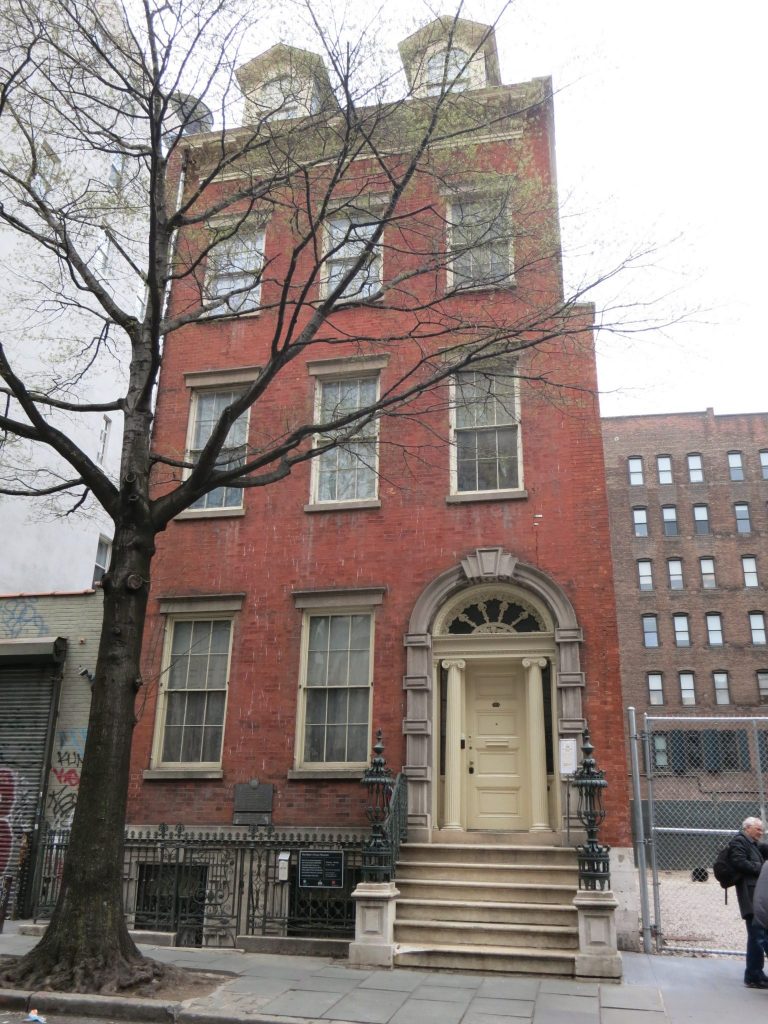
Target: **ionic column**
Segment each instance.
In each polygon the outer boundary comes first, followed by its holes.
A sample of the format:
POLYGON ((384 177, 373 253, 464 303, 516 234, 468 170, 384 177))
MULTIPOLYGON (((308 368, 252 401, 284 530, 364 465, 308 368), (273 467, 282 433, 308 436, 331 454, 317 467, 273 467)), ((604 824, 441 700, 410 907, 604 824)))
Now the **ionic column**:
POLYGON ((461 710, 463 691, 463 680, 466 664, 465 660, 444 660, 441 665, 447 670, 445 762, 444 822, 441 827, 445 829, 461 830, 461 785, 462 781, 461 768, 461 710))
POLYGON ((531 824, 530 831, 550 831, 547 789, 543 694, 542 689, 542 670, 547 664, 546 658, 526 658, 521 662, 526 672, 528 737, 529 747, 531 813, 531 824))

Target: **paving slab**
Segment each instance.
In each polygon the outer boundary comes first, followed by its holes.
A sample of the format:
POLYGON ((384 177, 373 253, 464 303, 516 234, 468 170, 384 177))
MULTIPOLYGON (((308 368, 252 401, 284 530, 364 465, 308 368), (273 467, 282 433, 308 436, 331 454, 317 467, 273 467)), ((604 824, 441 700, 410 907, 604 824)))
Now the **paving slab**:
POLYGON ((431 972, 422 976, 423 984, 428 985, 438 985, 444 988, 452 987, 463 988, 479 988, 483 980, 483 976, 476 974, 469 975, 465 974, 441 973, 431 972))
POLYGON ((590 982, 574 981, 566 979, 549 979, 545 978, 540 981, 540 993, 546 993, 565 994, 583 996, 592 996, 597 997, 599 993, 599 985, 595 982, 590 982))
POLYGON ((540 991, 536 1001, 536 1009, 566 1012, 587 1013, 597 1014, 599 1010, 599 1003, 596 992, 594 996, 567 993, 540 991))
POLYGON ((539 979, 515 978, 493 976, 484 978, 478 990, 478 996, 494 998, 527 999, 535 999, 539 991, 540 985, 539 979))
POLYGON ((475 994, 475 989, 461 988, 450 986, 443 986, 436 984, 423 984, 412 992, 410 998, 415 1001, 439 1001, 468 1004, 475 994))
MULTIPOLYGON (((667 1024, 667 1015, 662 1011, 622 1008, 603 1008, 600 1018, 601 1024, 667 1024)), ((700 1021, 701 1019, 697 1013, 695 1020, 700 1021)))
POLYGON ((663 1004, 659 990, 655 987, 633 986, 611 986, 605 985, 600 987, 600 1004, 602 1008, 620 1008, 642 1010, 663 1010, 663 1004))
POLYGON ((410 997, 391 1019, 391 1024, 457 1024, 463 1018, 465 1011, 465 1003, 431 1000, 415 1000, 410 997))
POLYGON ((390 971, 384 970, 371 973, 360 985, 360 989, 392 990, 407 992, 413 991, 423 983, 424 977, 417 972, 394 969, 390 971))
POLYGON ((532 1021, 532 1015, 530 1014, 520 1016, 500 1015, 493 1014, 477 1013, 470 1008, 462 1020, 462 1024, 524 1024, 532 1021))
POLYGON ((474 1015, 508 1017, 532 1017, 535 1005, 534 1000, 524 1000, 481 997, 477 997, 471 1001, 468 1013, 474 1015))
POLYGON ((332 1016, 339 1021, 361 1022, 361 1024, 386 1024, 400 1008, 408 998, 408 993, 400 991, 386 991, 380 990, 374 995, 371 990, 364 990, 358 989, 341 998, 323 1017, 332 1016))
POLYGON ((323 1016, 342 998, 340 992, 321 992, 292 989, 266 1004, 262 1011, 271 1015, 315 1018, 323 1016))

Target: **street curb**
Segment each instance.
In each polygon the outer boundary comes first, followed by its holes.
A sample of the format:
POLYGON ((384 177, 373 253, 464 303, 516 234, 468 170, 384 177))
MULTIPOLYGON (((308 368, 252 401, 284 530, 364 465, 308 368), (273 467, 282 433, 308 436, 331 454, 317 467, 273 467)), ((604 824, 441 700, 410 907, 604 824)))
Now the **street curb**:
POLYGON ((19 1010, 28 1010, 29 993, 21 990, 5 989, 0 989, 0 1008, 4 1009, 19 1010))
POLYGON ((179 1015, 181 1004, 175 1003, 166 1003, 145 998, 131 998, 73 993, 49 992, 36 992, 29 995, 26 1005, 33 1007, 44 1013, 78 1014, 90 1017, 104 1017, 134 1021, 163 1022, 175 1021, 179 1015))
MULTIPOLYGON (((321 1018, 313 1018, 253 1013, 236 1014, 231 1011, 223 1010, 219 1012, 187 1010, 182 1009, 175 1024, 222 1024, 223 1020, 236 1024, 240 1022, 250 1024, 318 1024, 321 1018)), ((330 1021, 323 1021, 322 1024, 334 1024, 330 1021)))

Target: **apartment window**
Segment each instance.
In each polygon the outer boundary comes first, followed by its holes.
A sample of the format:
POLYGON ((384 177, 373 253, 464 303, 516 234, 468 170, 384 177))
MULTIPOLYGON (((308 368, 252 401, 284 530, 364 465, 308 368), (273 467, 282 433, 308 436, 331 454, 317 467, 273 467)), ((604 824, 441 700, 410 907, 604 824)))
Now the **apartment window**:
POLYGON ((663 687, 663 679, 661 673, 647 673, 647 680, 649 699, 649 704, 653 706, 659 706, 664 704, 663 687))
MULTIPOLYGON (((192 401, 190 438, 187 453, 187 461, 193 463, 197 461, 222 413, 240 394, 240 390, 228 389, 224 390, 200 389, 193 392, 192 401)), ((248 412, 244 411, 231 426, 216 462, 216 470, 223 471, 240 466, 245 460, 248 425, 248 412)), ((243 489, 225 486, 217 488, 192 503, 191 509, 204 510, 241 508, 243 504, 243 489)))
POLYGON ((716 705, 726 705, 730 704, 729 680, 727 671, 715 671, 713 674, 713 680, 715 699, 716 705))
POLYGON ((678 527, 677 510, 675 506, 662 506, 662 513, 663 531, 665 536, 678 536, 678 527))
POLYGON ((669 768, 669 763, 667 737, 665 734, 653 733, 653 757, 655 769, 661 771, 669 768))
POLYGON ((734 509, 736 524, 736 529, 739 534, 749 534, 751 531, 751 525, 749 507, 747 503, 738 503, 734 505, 734 509))
POLYGON ((646 648, 655 648, 659 646, 658 622, 657 617, 654 613, 653 615, 645 615, 642 617, 643 643, 646 648))
POLYGON ((659 455, 657 458, 657 467, 658 481, 660 485, 673 484, 672 460, 670 456, 666 455, 659 455))
POLYGON ((768 450, 762 450, 759 454, 760 459, 761 473, 763 479, 768 479, 768 450))
POLYGON ((108 182, 110 186, 115 189, 119 189, 122 183, 126 161, 126 153, 119 152, 112 155, 108 176, 108 182))
POLYGON ((220 766, 231 648, 232 620, 228 618, 188 619, 175 618, 170 620, 163 669, 158 722, 158 762, 165 766, 188 765, 192 767, 220 766))
POLYGON ((465 51, 457 47, 450 47, 434 54, 428 59, 426 81, 428 95, 438 95, 447 89, 457 93, 463 91, 469 87, 468 67, 470 58, 465 51))
POLYGON ((703 504, 695 504, 693 508, 694 530, 697 535, 705 535, 710 533, 710 526, 708 505, 703 504))
POLYGON ((695 453, 687 455, 687 461, 689 482, 694 483, 699 482, 703 482, 704 478, 703 473, 702 455, 695 453))
POLYGON ((638 576, 638 583, 640 591, 648 591, 653 590, 652 561, 648 560, 642 560, 637 562, 638 576))
POLYGON ((669 559, 667 563, 668 569, 669 586, 671 590, 679 590, 683 589, 683 580, 682 561, 679 559, 669 559))
POLYGON ((768 704, 768 670, 764 671, 758 671, 756 674, 759 700, 760 704, 768 704))
POLYGON ((44 196, 51 190, 60 162, 60 158, 52 148, 44 141, 35 152, 36 168, 30 179, 30 184, 37 193, 44 196))
POLYGON ((642 485, 644 481, 643 461, 641 457, 630 457, 628 460, 628 475, 630 485, 642 485))
POLYGON ((451 257, 450 274, 452 287, 460 289, 503 286, 510 283, 513 273, 511 228, 506 198, 502 196, 477 196, 471 195, 450 202, 449 244, 451 257))
POLYGON ((713 775, 725 772, 737 771, 742 772, 750 770, 749 744, 746 731, 742 729, 705 729, 671 730, 666 734, 667 769, 679 774, 706 772, 713 775))
POLYGON ((112 419, 104 414, 97 447, 97 453, 96 460, 99 465, 103 465, 105 461, 109 445, 111 433, 112 419))
POLYGON ((719 613, 708 613, 706 616, 706 623, 709 646, 723 646, 723 635, 722 618, 719 613))
POLYGON ((749 620, 752 643, 756 645, 766 645, 766 632, 765 615, 761 612, 749 612, 749 620))
POLYGON ((695 705, 696 701, 695 694, 695 685, 694 674, 690 672, 679 672, 679 680, 681 699, 681 703, 686 706, 695 705))
POLYGON ((756 558, 753 556, 742 556, 741 560, 743 573, 744 584, 745 588, 755 588, 759 586, 758 579, 756 558))
POLYGON ((258 308, 260 300, 260 282, 264 256, 264 231, 230 227, 216 232, 212 241, 212 248, 208 255, 204 294, 205 301, 210 304, 210 312, 217 314, 250 312, 258 308))
POLYGON ((95 586, 100 583, 108 569, 111 557, 112 547, 112 542, 101 536, 98 541, 93 574, 93 585, 95 586))
POLYGON ((743 464, 742 459, 742 452, 732 451, 727 454, 730 481, 740 481, 744 480, 743 464))
POLYGON ((339 298, 349 301, 357 301, 369 298, 380 290, 382 282, 382 251, 380 243, 372 244, 373 237, 379 227, 380 221, 374 214, 368 211, 335 215, 328 221, 327 230, 325 295, 332 293, 362 259, 362 263, 345 286, 339 298))
POLYGON ((454 492, 481 492, 519 488, 520 484, 518 447, 519 441, 516 380, 513 371, 506 374, 491 373, 478 370, 459 373, 455 377, 453 403, 455 475, 454 492))
MULTIPOLYGON (((347 425, 328 429, 316 437, 315 446, 324 450, 315 460, 313 483, 313 498, 316 503, 357 501, 375 499, 377 492, 378 468, 377 463, 378 419, 367 419, 357 427, 347 425)), ((318 381, 317 404, 317 416, 320 423, 329 424, 374 404, 378 398, 378 376, 368 376, 360 378, 322 379, 318 381)))
POLYGON ((675 641, 676 647, 690 647, 690 638, 689 619, 687 614, 675 614, 673 617, 673 622, 675 641))
POLYGON ((300 749, 299 764, 306 766, 362 766, 368 761, 370 698, 372 680, 372 650, 373 616, 369 613, 309 614, 305 615, 304 628, 305 647, 301 683, 303 730, 300 749))
POLYGON ((710 557, 703 557, 699 559, 702 585, 702 589, 716 589, 715 564, 714 559, 710 557))
POLYGON ((632 510, 634 535, 637 537, 648 537, 648 529, 647 508, 635 508, 632 510))
POLYGON ((293 118, 307 112, 300 104, 300 98, 295 81, 288 75, 282 75, 269 80, 261 86, 258 95, 258 105, 264 116, 274 120, 279 120, 293 118))

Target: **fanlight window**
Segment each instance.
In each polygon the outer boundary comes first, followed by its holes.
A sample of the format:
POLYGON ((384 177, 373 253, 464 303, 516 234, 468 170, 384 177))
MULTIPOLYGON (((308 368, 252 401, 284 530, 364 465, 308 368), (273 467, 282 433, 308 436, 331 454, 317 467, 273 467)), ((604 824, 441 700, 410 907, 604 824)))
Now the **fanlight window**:
POLYGON ((447 617, 444 632, 451 635, 506 633, 510 634, 544 632, 546 627, 533 609, 515 601, 497 597, 479 598, 462 607, 458 612, 447 617))

